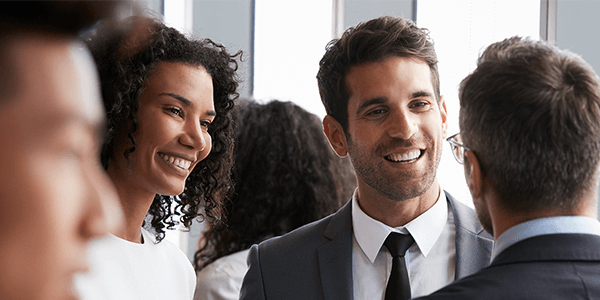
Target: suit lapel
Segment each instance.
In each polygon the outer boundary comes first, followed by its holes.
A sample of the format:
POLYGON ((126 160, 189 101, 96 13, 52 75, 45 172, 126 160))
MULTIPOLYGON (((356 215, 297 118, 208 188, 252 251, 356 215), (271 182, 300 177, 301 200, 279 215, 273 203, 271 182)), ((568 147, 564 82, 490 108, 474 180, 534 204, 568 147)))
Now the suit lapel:
MULTIPOLYGON (((331 240, 318 249, 318 257, 323 294, 325 300, 353 299, 352 258, 352 218, 351 213, 352 199, 345 206, 335 213, 325 231, 324 236, 331 240)), ((470 275, 489 265, 493 244, 493 238, 483 230, 474 212, 463 204, 458 202, 450 195, 446 193, 447 200, 450 204, 454 219, 456 231, 456 258, 455 275, 456 279, 470 275)))
POLYGON ((455 228, 455 245, 456 249, 455 272, 455 280, 472 274, 489 265, 491 257, 493 245, 493 238, 486 232, 480 224, 473 210, 455 200, 450 194, 446 193, 447 200, 450 204, 454 218, 455 228))
POLYGON ((331 220, 324 233, 325 237, 329 238, 331 241, 318 248, 318 256, 322 288, 323 290, 324 299, 328 300, 349 299, 353 298, 352 259, 352 234, 351 199, 347 204, 334 215, 331 220))

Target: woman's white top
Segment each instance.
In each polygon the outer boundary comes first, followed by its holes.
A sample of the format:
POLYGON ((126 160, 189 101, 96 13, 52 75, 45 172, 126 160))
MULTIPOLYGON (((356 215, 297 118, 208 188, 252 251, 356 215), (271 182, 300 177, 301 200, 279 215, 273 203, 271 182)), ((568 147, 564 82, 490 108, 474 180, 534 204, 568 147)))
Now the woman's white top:
POLYGON ((239 294, 243 278, 248 269, 246 261, 249 250, 243 250, 220 258, 207 266, 198 272, 197 279, 196 291, 194 296, 194 300, 235 300, 239 299, 239 294))
POLYGON ((142 228, 143 244, 133 243, 111 235, 92 242, 89 248, 89 259, 90 269, 88 273, 75 276, 75 287, 82 300, 133 300, 137 299, 176 300, 191 300, 194 292, 196 280, 194 269, 185 254, 171 242, 164 240, 159 243, 155 243, 154 236, 142 228))

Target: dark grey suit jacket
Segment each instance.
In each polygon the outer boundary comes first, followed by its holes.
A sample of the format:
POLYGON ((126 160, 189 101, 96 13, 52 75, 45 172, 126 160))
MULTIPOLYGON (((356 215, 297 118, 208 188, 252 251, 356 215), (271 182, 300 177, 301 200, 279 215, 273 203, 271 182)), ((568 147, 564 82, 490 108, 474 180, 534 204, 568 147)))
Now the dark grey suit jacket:
MULTIPOLYGON (((332 300, 353 299, 352 256, 352 242, 353 236, 351 210, 352 206, 350 200, 345 206, 335 213, 325 218, 304 226, 283 236, 270 239, 252 247, 248 257, 249 270, 244 279, 240 294, 240 299, 285 299, 314 300, 323 299, 332 300)), ((451 205, 456 229, 456 264, 455 277, 460 278, 476 272, 489 264, 494 240, 481 227, 473 210, 462 204, 446 193, 447 199, 451 205)))
POLYGON ((427 297, 417 298, 422 300, 459 299, 484 299, 488 300, 513 299, 600 299, 600 236, 583 234, 554 234, 534 237, 519 242, 502 251, 493 261, 490 266, 475 274, 455 282, 427 297))

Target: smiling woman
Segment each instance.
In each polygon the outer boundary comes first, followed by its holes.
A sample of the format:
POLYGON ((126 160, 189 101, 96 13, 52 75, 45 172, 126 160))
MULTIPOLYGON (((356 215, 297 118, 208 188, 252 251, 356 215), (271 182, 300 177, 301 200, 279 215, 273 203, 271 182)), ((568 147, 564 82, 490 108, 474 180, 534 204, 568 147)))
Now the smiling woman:
POLYGON ((150 18, 134 17, 119 25, 103 24, 88 41, 99 68, 105 108, 108 113, 108 132, 102 152, 102 162, 115 186, 125 213, 125 231, 118 232, 95 244, 91 251, 91 275, 79 278, 78 288, 83 299, 191 299, 195 284, 194 271, 186 256, 173 244, 164 240, 165 229, 172 229, 180 222, 187 228, 193 219, 199 216, 218 228, 223 220, 223 203, 230 188, 230 173, 232 161, 232 143, 229 113, 237 96, 237 54, 231 56, 223 46, 208 39, 190 40, 176 30, 150 18))
MULTIPOLYGON (((210 123, 214 121, 216 113, 214 108, 212 79, 203 66, 196 67, 180 63, 158 62, 153 69, 152 73, 146 80, 138 100, 139 108, 137 115, 138 127, 134 135, 136 142, 136 149, 127 156, 120 155, 133 146, 125 130, 120 131, 115 138, 112 160, 107 170, 113 181, 118 181, 120 187, 126 191, 135 189, 137 198, 152 199, 156 195, 180 195, 184 190, 187 177, 197 164, 208 156, 212 147, 212 140, 208 130, 210 123)), ((131 238, 139 240, 139 231, 137 227, 131 238)))

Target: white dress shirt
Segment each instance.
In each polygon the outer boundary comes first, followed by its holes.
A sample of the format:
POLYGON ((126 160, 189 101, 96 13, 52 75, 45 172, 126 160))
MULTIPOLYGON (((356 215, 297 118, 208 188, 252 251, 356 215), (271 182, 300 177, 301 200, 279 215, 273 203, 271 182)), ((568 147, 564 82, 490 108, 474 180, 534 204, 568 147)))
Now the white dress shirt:
POLYGON ((455 275, 455 258, 456 254, 455 239, 455 227, 453 215, 444 193, 441 192, 435 204, 428 210, 404 226, 392 228, 372 218, 363 212, 358 203, 355 191, 352 202, 353 245, 352 250, 354 299, 384 299, 387 282, 391 272, 392 258, 387 249, 383 244, 389 233, 393 231, 405 234, 410 233, 416 242, 409 249, 405 257, 410 281, 412 297, 427 295, 454 281, 455 275))

